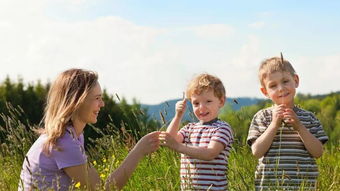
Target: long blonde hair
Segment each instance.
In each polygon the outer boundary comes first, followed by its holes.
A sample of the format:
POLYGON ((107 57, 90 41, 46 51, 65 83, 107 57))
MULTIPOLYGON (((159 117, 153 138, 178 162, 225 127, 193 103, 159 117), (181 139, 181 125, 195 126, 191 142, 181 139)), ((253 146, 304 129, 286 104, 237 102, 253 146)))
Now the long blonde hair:
POLYGON ((84 101, 86 97, 89 93, 91 89, 95 86, 98 80, 98 76, 96 72, 80 69, 70 69, 61 73, 56 79, 51 86, 48 93, 47 100, 44 117, 43 119, 45 128, 40 132, 47 135, 47 139, 44 145, 43 149, 45 153, 49 154, 51 149, 60 149, 56 145, 57 139, 65 134, 66 128, 69 123, 72 125, 71 118, 74 113, 84 101))

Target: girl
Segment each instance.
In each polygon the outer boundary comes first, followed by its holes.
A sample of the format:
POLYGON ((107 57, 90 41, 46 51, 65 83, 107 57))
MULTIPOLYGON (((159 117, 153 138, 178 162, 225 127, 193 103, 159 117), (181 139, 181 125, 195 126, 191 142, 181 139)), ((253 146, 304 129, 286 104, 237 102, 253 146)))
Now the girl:
MULTIPOLYGON (((102 98, 102 93, 97 74, 93 72, 80 69, 71 69, 61 73, 52 85, 48 94, 44 117, 44 130, 42 128, 40 137, 37 139, 28 152, 23 163, 21 174, 21 179, 18 190, 47 190, 51 189, 56 190, 68 190, 71 184, 80 182, 83 187, 93 191, 100 186, 100 179, 96 170, 87 163, 87 157, 85 153, 83 131, 87 123, 96 123, 98 114, 100 110, 104 105, 102 98)), ((146 155, 158 149, 159 145, 158 136, 158 132, 152 132, 142 138, 128 155, 119 168, 114 171, 108 176, 105 187, 107 190, 111 188, 121 189, 125 184, 135 169, 139 161, 146 155)))

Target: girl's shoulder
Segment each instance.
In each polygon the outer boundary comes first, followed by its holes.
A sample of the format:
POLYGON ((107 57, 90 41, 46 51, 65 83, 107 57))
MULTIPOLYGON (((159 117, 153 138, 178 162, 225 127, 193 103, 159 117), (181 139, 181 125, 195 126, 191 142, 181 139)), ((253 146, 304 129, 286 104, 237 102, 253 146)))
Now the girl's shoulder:
POLYGON ((71 126, 67 126, 64 133, 61 137, 58 138, 57 143, 58 146, 62 146, 62 145, 66 146, 70 144, 75 144, 79 145, 83 144, 84 141, 83 134, 82 134, 79 136, 76 135, 75 130, 73 127, 74 126, 69 125, 71 126))

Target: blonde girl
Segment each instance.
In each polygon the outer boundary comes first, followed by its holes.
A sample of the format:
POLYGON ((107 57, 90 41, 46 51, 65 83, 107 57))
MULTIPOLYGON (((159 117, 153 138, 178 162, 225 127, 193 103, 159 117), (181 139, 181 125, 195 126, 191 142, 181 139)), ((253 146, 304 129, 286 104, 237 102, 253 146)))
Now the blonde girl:
MULTIPOLYGON (((40 131, 41 135, 31 147, 26 156, 22 168, 18 190, 68 190, 71 185, 79 182, 82 187, 92 191, 102 186, 97 170, 87 163, 87 156, 84 149, 84 139, 83 132, 87 123, 96 123, 99 111, 104 105, 102 98, 102 91, 98 79, 98 75, 94 72, 81 69, 69 69, 60 74, 51 86, 48 94, 44 117, 44 128, 40 131)), ((112 172, 106 181, 105 187, 108 191, 111 188, 121 189, 125 184, 135 169, 139 161, 146 155, 158 149, 159 145, 158 136, 158 132, 153 132, 143 137, 128 155, 119 168, 112 172)))

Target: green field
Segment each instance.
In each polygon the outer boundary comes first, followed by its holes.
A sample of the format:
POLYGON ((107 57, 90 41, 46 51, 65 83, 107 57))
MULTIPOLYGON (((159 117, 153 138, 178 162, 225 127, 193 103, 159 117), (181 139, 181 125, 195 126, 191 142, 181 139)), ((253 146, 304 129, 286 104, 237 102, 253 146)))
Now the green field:
MULTIPOLYGON (((172 151, 166 148, 161 148, 156 152, 142 160, 136 171, 124 189, 125 190, 179 190, 179 154, 172 151)), ((250 149, 246 146, 235 146, 230 156, 228 173, 229 185, 229 189, 242 191, 245 190, 254 190, 254 172, 256 164, 256 159, 251 156, 250 149)), ((91 150, 91 162, 97 169, 103 180, 105 179, 110 171, 118 166, 127 154, 128 148, 120 143, 115 143, 114 139, 108 137, 103 140, 102 145, 97 145, 97 152, 91 150), (105 144, 110 142, 110 144, 105 144)), ((335 191, 340 190, 340 155, 339 148, 331 147, 326 149, 322 157, 317 160, 319 167, 320 175, 318 181, 318 190, 330 191, 333 190, 335 191)), ((0 163, 2 167, 0 174, 0 190, 16 190, 18 183, 20 170, 23 158, 19 152, 14 155, 1 156, 0 163)))
MULTIPOLYGON (((317 190, 326 191, 336 191, 340 190, 340 171, 339 122, 340 116, 339 105, 339 94, 319 99, 303 99, 297 98, 297 102, 307 109, 315 111, 317 116, 321 121, 330 139, 326 144, 323 156, 317 160, 320 172, 317 190)), ((0 126, 0 136, 7 138, 1 140, 0 153, 0 191, 17 190, 21 166, 26 152, 37 137, 32 130, 33 126, 27 127, 15 117, 22 114, 16 109, 11 109, 11 116, 1 114, 1 120, 6 125, 0 126)), ((245 139, 251 118, 255 111, 269 103, 265 103, 257 105, 250 106, 237 111, 232 111, 226 108, 222 111, 220 117, 230 123, 234 130, 235 134, 235 142, 230 156, 229 163, 228 177, 229 181, 229 190, 245 191, 246 190, 254 190, 254 173, 257 161, 251 154, 249 147, 245 145, 245 139)), ((130 180, 123 190, 179 190, 180 185, 179 172, 179 154, 172 151, 167 148, 160 148, 158 151, 143 159, 130 180)), ((118 137, 115 127, 108 125, 104 136, 94 140, 87 147, 89 162, 96 167, 102 179, 105 180, 109 173, 119 165, 127 154, 128 150, 131 149, 131 138, 122 136, 118 137)), ((89 127, 99 131, 97 128, 89 127)))

